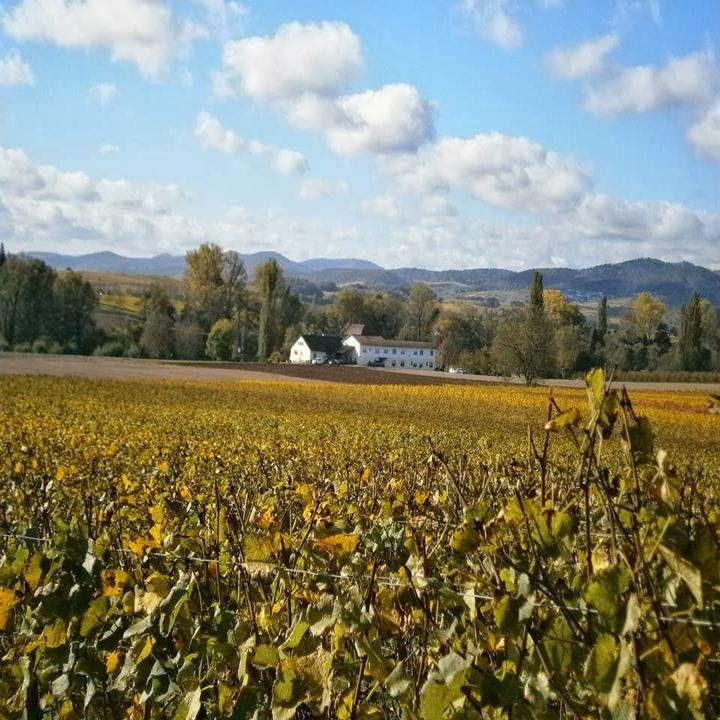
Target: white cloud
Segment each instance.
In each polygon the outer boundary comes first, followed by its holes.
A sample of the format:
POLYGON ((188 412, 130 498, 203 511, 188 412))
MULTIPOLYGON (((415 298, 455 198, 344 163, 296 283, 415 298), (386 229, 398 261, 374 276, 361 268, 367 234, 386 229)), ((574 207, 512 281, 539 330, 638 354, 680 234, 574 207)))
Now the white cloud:
POLYGON ((299 196, 304 199, 316 199, 329 197, 347 193, 350 188, 349 183, 343 180, 324 178, 308 178, 301 183, 299 192, 299 196))
POLYGON ((668 202, 631 202, 604 195, 587 193, 557 214, 544 215, 539 222, 516 224, 457 215, 442 208, 443 195, 426 204, 424 196, 414 211, 402 213, 394 196, 373 197, 365 209, 392 219, 395 224, 380 237, 352 223, 346 225, 273 211, 252 212, 240 207, 231 208, 216 221, 199 222, 182 213, 180 205, 188 200, 188 193, 176 185, 136 185, 127 181, 96 180, 82 172, 68 172, 51 166, 37 165, 21 150, 0 149, 0 226, 7 245, 26 250, 56 250, 68 253, 88 252, 106 248, 139 255, 160 252, 180 253, 205 241, 248 252, 273 249, 299 259, 316 254, 319 240, 339 255, 356 255, 360 246, 365 256, 389 266, 414 265, 436 268, 485 266, 519 268, 545 265, 553 259, 570 258, 577 267, 643 256, 658 256, 668 260, 686 260, 720 268, 720 216, 668 202))
POLYGON ((525 212, 558 212, 577 202, 589 185, 588 176, 581 166, 571 158, 546 149, 526 138, 508 136, 497 132, 479 134, 471 138, 445 137, 415 155, 405 155, 387 159, 380 164, 382 170, 409 191, 424 193, 460 188, 494 206, 525 212))
POLYGON ((294 22, 281 26, 272 37, 255 36, 224 44, 223 67, 214 77, 215 92, 222 97, 235 97, 243 95, 256 99, 275 101, 299 100, 304 95, 335 96, 356 77, 363 65, 361 42, 346 23, 328 22, 304 24, 294 22))
POLYGON ((112 155, 120 153, 120 149, 117 145, 111 144, 102 144, 98 149, 99 154, 104 155, 112 155))
POLYGON ((143 74, 149 77, 157 77, 165 72, 175 57, 182 52, 195 31, 190 25, 177 20, 166 3, 160 0, 36 0, 22 0, 2 15, 2 23, 6 34, 16 40, 32 40, 52 43, 60 47, 77 49, 94 48, 107 49, 114 61, 127 61, 135 63, 143 74))
POLYGON ((107 106, 117 98, 119 94, 119 89, 114 84, 108 83, 102 83, 94 85, 90 88, 89 93, 100 105, 107 106))
POLYGON ((611 116, 633 113, 645 113, 666 106, 698 103, 707 100, 720 85, 720 69, 713 53, 705 51, 671 59, 662 66, 647 65, 624 68, 615 73, 607 80, 589 89, 584 105, 588 111, 598 115, 611 116))
POLYGON ((684 253, 697 254, 704 243, 715 247, 720 239, 720 216, 705 212, 693 210, 677 203, 669 202, 632 202, 602 194, 588 194, 568 219, 574 231, 587 237, 613 241, 641 243, 652 249, 652 253, 667 256, 670 252, 676 257, 682 257, 684 253))
POLYGON ((382 195, 367 199, 358 205, 358 211, 361 216, 365 217, 395 221, 402 219, 404 214, 396 198, 389 195, 382 195))
POLYGON ((388 153, 414 151, 434 136, 434 107, 422 98, 415 87, 405 84, 395 84, 340 98, 337 102, 337 109, 341 114, 327 129, 327 140, 332 149, 341 154, 374 153, 388 153))
POLYGON ((458 211, 454 204, 446 197, 441 195, 430 195, 422 198, 420 202, 420 212, 423 216, 430 217, 449 217, 459 215, 458 211))
POLYGON ((266 157, 270 159, 276 171, 286 175, 305 172, 308 167, 307 158, 301 153, 291 150, 270 145, 257 140, 247 140, 237 135, 234 131, 224 128, 218 119, 210 115, 206 112, 202 112, 197 119, 194 132, 203 147, 221 152, 227 155, 244 154, 266 157))
POLYGON ((701 119, 690 128, 688 132, 688 139, 699 152, 713 159, 720 161, 720 99, 718 99, 708 109, 701 119))
POLYGON ((524 33, 522 27, 514 16, 512 0, 460 0, 457 7, 465 18, 470 22, 477 33, 488 40, 505 49, 511 49, 521 46, 524 42, 524 33))
POLYGON ((215 93, 222 97, 244 96, 270 103, 282 112, 292 124, 303 129, 324 133, 329 146, 338 154, 390 153, 414 150, 434 136, 434 108, 412 85, 397 83, 359 93, 342 95, 342 90, 356 77, 363 65, 362 47, 359 39, 346 24, 325 22, 317 24, 292 23, 281 26, 273 36, 248 38, 225 44, 222 70, 214 75, 215 93))
POLYGON ((0 59, 0 86, 8 86, 31 85, 35 83, 35 79, 32 71, 30 67, 22 58, 18 51, 12 51, 7 55, 0 59))
POLYGON ((567 48, 558 48, 549 53, 545 59, 546 66, 553 75, 566 79, 576 79, 595 75, 604 70, 606 57, 611 52, 619 45, 619 36, 613 33, 581 43, 575 46, 567 48))
POLYGON ((378 89, 335 98, 306 94, 297 100, 284 105, 289 121, 300 128, 323 132, 331 149, 338 154, 349 155, 364 153, 392 153, 414 151, 435 136, 434 122, 435 110, 433 104, 423 99, 415 86, 401 83, 384 86, 378 89))
POLYGON ((247 5, 231 0, 196 0, 196 2, 204 8, 206 12, 208 22, 220 37, 225 37, 239 29, 242 21, 250 11, 247 5))
POLYGON ((615 11, 615 24, 621 26, 626 26, 632 24, 634 16, 648 14, 656 25, 662 25, 662 17, 661 8, 659 0, 617 0, 615 11))
POLYGON ((136 187, 125 181, 95 181, 83 172, 66 172, 51 166, 35 165, 22 150, 0 149, 0 201, 10 239, 23 246, 34 245, 35 249, 51 247, 67 251, 71 248, 86 249, 100 246, 116 248, 120 245, 130 251, 146 251, 149 244, 161 250, 175 249, 177 242, 197 244, 205 238, 202 226, 174 212, 173 207, 189 195, 176 185, 152 185, 136 187))

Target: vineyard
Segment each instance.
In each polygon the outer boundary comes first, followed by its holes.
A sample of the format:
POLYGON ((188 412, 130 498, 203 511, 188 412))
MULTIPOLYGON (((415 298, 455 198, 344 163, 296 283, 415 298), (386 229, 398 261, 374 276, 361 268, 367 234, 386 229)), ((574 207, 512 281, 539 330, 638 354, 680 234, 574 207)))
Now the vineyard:
POLYGON ((552 718, 704 718, 720 714, 720 416, 709 414, 704 395, 645 392, 629 397, 597 371, 589 375, 587 391, 465 386, 364 386, 97 381, 41 378, 0 378, 0 717, 16 718, 308 720, 552 718))

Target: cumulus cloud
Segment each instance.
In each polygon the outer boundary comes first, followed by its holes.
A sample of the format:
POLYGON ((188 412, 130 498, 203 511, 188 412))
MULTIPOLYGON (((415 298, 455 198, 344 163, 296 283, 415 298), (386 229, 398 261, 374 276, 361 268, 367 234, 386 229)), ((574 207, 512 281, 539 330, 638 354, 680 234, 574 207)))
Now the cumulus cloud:
POLYGON ((546 66, 553 75, 566 79, 577 79, 596 75, 604 70, 607 55, 618 47, 620 40, 618 34, 612 33, 579 44, 568 48, 558 48, 550 52, 545 59, 546 66))
POLYGON ((394 84, 337 99, 337 113, 326 129, 328 142, 331 148, 340 154, 375 153, 389 153, 414 151, 434 137, 434 109, 432 104, 423 99, 415 87, 405 84, 394 84))
POLYGON ((119 95, 119 89, 114 84, 108 83, 100 83, 91 87, 89 91, 90 96, 102 106, 106 106, 113 102, 119 95))
POLYGON ((296 151, 278 147, 255 140, 247 140, 237 135, 234 131, 224 128, 220 121, 206 112, 202 112, 197 119, 194 132, 203 147, 221 152, 227 155, 246 154, 269 158, 276 171, 286 175, 305 172, 308 167, 308 160, 303 154, 296 151))
POLYGON ((146 250, 149 243, 159 249, 174 249, 179 238, 189 243, 199 243, 204 239, 203 228, 175 212, 174 205, 188 198, 188 194, 176 185, 150 185, 137 187, 125 181, 95 181, 84 173, 63 171, 51 166, 37 165, 21 150, 0 149, 0 202, 10 238, 24 246, 34 243, 37 250, 43 246, 61 248, 116 247, 120 244, 129 251, 146 250))
POLYGON ((10 86, 31 85, 35 83, 35 79, 32 71, 30 67, 22 58, 18 51, 13 51, 0 59, 0 86, 10 86))
POLYGON ((632 24, 634 17, 641 15, 649 15, 655 24, 659 26, 662 25, 662 14, 659 0, 617 0, 615 11, 615 25, 624 26, 632 24))
POLYGON ((380 165, 383 171, 409 191, 425 193, 459 188, 496 207, 529 212, 557 212, 576 202, 587 189, 590 180, 582 167, 573 159, 548 150, 527 138, 508 136, 495 131, 468 138, 444 137, 416 155, 406 155, 388 159, 380 165))
POLYGON ((368 199, 362 202, 358 207, 358 211, 360 215, 365 217, 395 221, 402 219, 404 214, 397 199, 389 195, 380 195, 368 199))
POLYGON ((585 102, 585 108, 594 114, 608 116, 645 113, 667 106, 698 103, 707 100, 720 85, 720 69, 713 52, 703 51, 671 59, 662 66, 644 65, 621 69, 599 84, 589 89, 585 102))
POLYGON ((363 64, 362 46, 359 39, 347 24, 339 22, 305 23, 292 22, 281 26, 273 36, 253 36, 225 44, 223 52, 223 69, 214 75, 215 92, 222 97, 235 97, 243 95, 256 99, 276 101, 296 100, 305 95, 332 96, 341 92, 358 74, 363 64))
POLYGON ((87 252, 103 248, 122 249, 126 253, 180 252, 208 241, 247 252, 274 249, 296 258, 309 257, 322 242, 340 254, 355 254, 360 245, 372 259, 390 266, 413 264, 432 268, 485 266, 527 268, 570 257, 578 267, 642 256, 658 256, 668 260, 687 260, 720 268, 720 216, 669 202, 631 202, 615 197, 587 192, 576 201, 534 222, 511 223, 457 215, 444 195, 422 196, 411 212, 403 212, 393 194, 369 199, 363 208, 375 217, 384 217, 392 222, 379 241, 371 242, 378 232, 367 233, 361 225, 336 223, 273 211, 252 212, 242 207, 231 208, 216 221, 195 221, 180 210, 190 195, 178 185, 138 185, 122 180, 97 180, 82 172, 70 172, 50 166, 35 164, 22 150, 0 149, 0 228, 7 243, 23 249, 87 252))
POLYGON ((699 152, 715 160, 720 161, 720 98, 712 104, 698 122, 697 122, 688 130, 688 139, 699 152))
POLYGON ((238 29, 242 20, 249 12, 248 6, 242 3, 231 0, 196 0, 196 2, 204 8, 207 16, 207 21, 220 37, 224 37, 238 29))
POLYGON ((449 217, 459 215, 458 210, 454 204, 446 197, 441 195, 430 195, 422 198, 419 205, 419 209, 422 216, 429 217, 449 217))
POLYGON ((223 68, 213 76, 215 92, 220 97, 246 97, 270 103, 281 111, 292 124, 303 129, 324 133, 329 146, 338 154, 389 153, 414 150, 434 136, 434 107, 423 98, 415 87, 404 83, 390 84, 380 88, 352 94, 343 94, 343 90, 355 79, 364 64, 361 42, 347 24, 324 22, 309 24, 293 23, 281 26, 273 36, 252 37, 228 43, 224 47, 223 68))
POLYGON ((347 193, 350 189, 349 183, 345 180, 325 178, 308 178, 301 183, 299 192, 299 196, 304 199, 314 199, 331 197, 347 193))
POLYGON ((117 145, 111 144, 102 144, 98 149, 99 154, 107 156, 108 155, 112 155, 120 153, 120 149, 117 145))
POLYGON ((193 27, 174 18, 169 6, 161 0, 88 0, 21 0, 2 16, 2 24, 6 34, 15 40, 48 42, 63 48, 85 49, 100 48, 108 50, 113 61, 126 61, 134 63, 146 77, 157 77, 165 72, 175 57, 182 52, 193 35, 193 27))
POLYGON ((493 43, 505 49, 511 49, 521 46, 524 42, 524 31, 512 12, 513 0, 460 0, 457 7, 462 15, 469 21, 476 32, 493 43))

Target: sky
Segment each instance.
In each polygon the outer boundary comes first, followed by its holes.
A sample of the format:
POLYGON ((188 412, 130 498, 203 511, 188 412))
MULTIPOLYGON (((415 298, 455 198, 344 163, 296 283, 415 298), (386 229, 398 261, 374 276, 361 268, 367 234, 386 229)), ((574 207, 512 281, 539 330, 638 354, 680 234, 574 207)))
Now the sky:
POLYGON ((206 241, 245 253, 273 249, 297 261, 315 257, 363 257, 388 267, 465 268, 583 267, 641 257, 693 262, 720 270, 720 0, 242 0, 0 0, 0 238, 11 252, 35 250, 77 254, 107 250, 134 257, 182 253, 206 241))

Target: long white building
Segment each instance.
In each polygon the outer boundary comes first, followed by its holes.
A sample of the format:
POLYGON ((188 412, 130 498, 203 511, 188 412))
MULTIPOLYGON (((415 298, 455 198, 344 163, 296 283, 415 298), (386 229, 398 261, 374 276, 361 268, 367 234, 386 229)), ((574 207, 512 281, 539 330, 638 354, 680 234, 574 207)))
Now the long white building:
POLYGON ((432 343, 415 341, 388 340, 378 336, 369 336, 353 334, 343 338, 342 344, 351 351, 348 356, 354 364, 366 366, 373 362, 379 364, 383 362, 385 367, 410 368, 433 370, 435 366, 436 352, 432 343))

